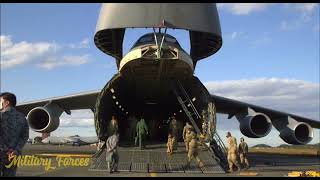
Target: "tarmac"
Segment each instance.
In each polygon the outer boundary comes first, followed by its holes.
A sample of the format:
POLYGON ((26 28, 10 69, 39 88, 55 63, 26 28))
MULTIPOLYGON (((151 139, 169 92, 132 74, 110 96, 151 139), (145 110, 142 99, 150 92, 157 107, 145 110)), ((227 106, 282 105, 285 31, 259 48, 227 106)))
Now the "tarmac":
MULTIPOLYGON (((243 170, 232 173, 226 173, 222 172, 216 173, 204 173, 203 171, 175 172, 158 172, 147 171, 145 172, 137 172, 123 171, 111 174, 107 171, 102 169, 92 169, 92 156, 97 152, 97 148, 94 146, 70 146, 66 145, 62 146, 56 145, 32 145, 28 144, 23 148, 23 156, 28 155, 30 159, 32 157, 48 161, 36 164, 35 161, 23 164, 21 164, 17 171, 17 176, 28 176, 75 177, 145 177, 220 177, 229 176, 233 177, 244 176, 254 176, 261 177, 265 176, 270 177, 286 177, 291 171, 320 171, 320 158, 315 156, 298 156, 286 155, 249 153, 248 157, 251 167, 247 170, 243 170)), ((136 152, 140 151, 135 147, 120 147, 118 151, 124 153, 133 151, 136 152)), ((149 156, 157 157, 166 155, 149 152, 149 156)), ((146 147, 155 151, 156 150, 155 146, 146 147)), ((143 157, 143 153, 139 156, 143 157)), ((145 156, 147 158, 146 153, 145 156)))

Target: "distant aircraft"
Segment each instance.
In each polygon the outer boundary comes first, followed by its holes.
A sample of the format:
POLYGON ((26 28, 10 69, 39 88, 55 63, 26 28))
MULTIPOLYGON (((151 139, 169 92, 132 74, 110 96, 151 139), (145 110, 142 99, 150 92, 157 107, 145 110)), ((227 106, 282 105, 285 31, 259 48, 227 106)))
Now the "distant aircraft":
POLYGON ((49 144, 58 145, 67 144, 67 141, 65 137, 50 136, 45 138, 41 141, 43 144, 49 144))
POLYGON ((28 138, 27 142, 28 144, 32 144, 32 142, 33 140, 29 138, 28 138))
POLYGON ((42 143, 45 144, 63 145, 70 145, 77 146, 93 144, 98 143, 98 139, 96 136, 88 137, 72 136, 64 137, 50 136, 42 140, 42 143))
POLYGON ((70 144, 74 145, 75 146, 87 145, 91 144, 95 144, 99 142, 98 138, 97 136, 85 137, 75 136, 71 136, 66 138, 67 139, 67 143, 70 144))
POLYGON ((32 144, 41 144, 42 143, 41 140, 42 142, 42 137, 38 136, 34 137, 32 140, 32 144))
MULTIPOLYGON (((313 128, 320 128, 320 122, 304 117, 226 98, 210 94, 206 88, 194 74, 197 62, 216 53, 222 47, 222 38, 218 12, 215 4, 179 3, 111 3, 102 5, 94 39, 95 45, 103 52, 115 58, 118 71, 105 86, 102 90, 51 98, 18 104, 17 109, 26 115, 31 129, 37 132, 48 133, 58 129, 61 113, 65 112, 70 115, 72 110, 83 109, 91 109, 94 113, 94 117, 96 132, 100 140, 105 140, 111 135, 108 126, 113 115, 119 120, 120 141, 132 141, 134 135, 133 131, 135 127, 128 119, 129 115, 139 118, 144 117, 150 129, 150 139, 156 141, 161 140, 165 141, 168 130, 160 128, 162 121, 174 115, 178 121, 190 121, 198 132, 202 133, 210 139, 216 131, 216 113, 229 114, 228 118, 236 117, 240 124, 239 129, 245 136, 253 138, 260 138, 268 135, 273 125, 278 130, 282 139, 289 144, 305 144, 311 141, 313 137, 313 128), (123 41, 126 28, 152 28, 153 32, 141 36, 126 55, 123 55, 123 41), (190 52, 185 51, 174 36, 167 34, 167 28, 174 29, 181 29, 189 31, 190 39, 190 52)), ((242 70, 249 71, 250 68, 242 70)), ((212 66, 212 71, 216 70, 212 66)))

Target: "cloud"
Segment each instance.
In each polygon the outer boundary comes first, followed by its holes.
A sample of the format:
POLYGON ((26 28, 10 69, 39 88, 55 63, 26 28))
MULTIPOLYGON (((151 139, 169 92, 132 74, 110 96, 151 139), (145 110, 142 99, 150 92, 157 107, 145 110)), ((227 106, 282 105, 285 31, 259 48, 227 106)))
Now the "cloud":
POLYGON ((57 49, 59 48, 57 44, 44 42, 30 43, 24 41, 17 43, 13 43, 10 36, 5 36, 1 35, 0 38, 1 42, 1 68, 10 68, 18 65, 27 63, 31 61, 36 58, 42 57, 48 54, 53 52, 57 49))
POLYGON ((249 37, 245 34, 247 33, 242 32, 238 32, 237 31, 233 32, 229 35, 232 40, 238 39, 241 38, 247 38, 249 37))
POLYGON ((89 41, 90 43, 89 38, 84 38, 82 41, 76 44, 72 43, 68 45, 70 48, 76 49, 89 48, 89 41))
MULTIPOLYGON (((15 67, 20 65, 27 64, 36 64, 38 67, 43 68, 48 70, 52 69, 56 67, 68 65, 68 66, 73 65, 79 65, 83 64, 88 63, 89 55, 85 54, 86 55, 62 55, 62 50, 65 50, 64 46, 60 45, 56 43, 44 42, 36 42, 30 43, 32 42, 23 41, 15 43, 12 41, 11 36, 3 35, 0 36, 1 44, 1 69, 6 69, 15 67)), ((87 46, 89 42, 88 39, 85 39, 80 42, 79 47, 81 46, 83 47, 87 46)))
POLYGON ((89 62, 89 55, 87 54, 80 56, 64 56, 60 59, 57 59, 60 57, 50 57, 46 59, 38 64, 37 65, 42 68, 49 70, 50 70, 57 67, 62 66, 73 66, 85 64, 89 62))
POLYGON ((71 115, 67 115, 66 113, 63 113, 60 118, 60 126, 58 127, 87 127, 94 128, 94 116, 91 110, 75 110, 73 111, 72 111, 71 115))
POLYGON ((318 4, 316 3, 300 3, 292 5, 297 9, 304 12, 311 12, 316 8, 318 4))
POLYGON ((287 20, 282 20, 280 25, 280 29, 286 31, 296 29, 311 21, 313 17, 317 17, 318 15, 319 14, 315 12, 316 9, 319 5, 316 3, 294 3, 290 4, 285 4, 285 7, 290 9, 295 17, 294 20, 289 21, 287 20))
POLYGON ((217 7, 220 9, 225 9, 233 14, 238 15, 247 15, 253 12, 256 12, 261 11, 267 8, 267 7, 271 5, 267 3, 221 3, 223 4, 219 3, 218 2, 217 7))

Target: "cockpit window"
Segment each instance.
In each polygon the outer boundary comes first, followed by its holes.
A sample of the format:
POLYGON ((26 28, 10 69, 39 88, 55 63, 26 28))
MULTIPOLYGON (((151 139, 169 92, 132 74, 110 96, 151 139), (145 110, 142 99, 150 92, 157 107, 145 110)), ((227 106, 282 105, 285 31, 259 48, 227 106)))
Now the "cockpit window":
MULTIPOLYGON (((155 44, 155 38, 153 33, 148 34, 143 36, 139 39, 137 41, 132 47, 131 49, 132 49, 142 44, 155 44)), ((176 44, 176 45, 180 46, 177 40, 172 36, 168 34, 165 35, 164 43, 172 44, 176 44)), ((159 45, 162 42, 163 34, 161 34, 157 33, 157 41, 159 45)))
POLYGON ((145 36, 147 37, 142 37, 139 41, 140 43, 149 42, 153 41, 153 36, 145 36))
MULTIPOLYGON (((139 43, 151 42, 154 41, 154 37, 153 35, 149 35, 149 36, 142 37, 139 41, 139 43)), ((165 42, 174 43, 176 43, 176 39, 173 38, 168 36, 165 36, 165 42)), ((158 34, 157 38, 158 42, 161 42, 163 36, 159 36, 158 34)))
POLYGON ((174 43, 176 42, 176 39, 169 37, 165 37, 165 39, 167 42, 174 43))

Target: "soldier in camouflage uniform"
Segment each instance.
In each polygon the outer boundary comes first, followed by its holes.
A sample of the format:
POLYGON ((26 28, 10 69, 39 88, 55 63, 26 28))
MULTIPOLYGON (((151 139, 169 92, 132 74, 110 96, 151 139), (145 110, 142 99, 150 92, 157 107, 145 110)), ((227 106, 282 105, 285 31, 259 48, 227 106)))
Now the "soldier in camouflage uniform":
POLYGON ((172 144, 173 150, 176 150, 177 148, 178 128, 178 123, 175 117, 173 115, 170 125, 169 133, 170 131, 170 133, 173 137, 172 136, 173 140, 173 146, 172 144))
POLYGON ((227 132, 227 136, 225 136, 229 139, 227 139, 228 145, 228 153, 227 158, 229 166, 229 172, 233 172, 233 166, 234 164, 237 168, 239 172, 241 169, 241 168, 238 162, 237 157, 237 142, 235 137, 231 136, 231 133, 229 132, 227 132))
POLYGON ((198 147, 202 144, 197 140, 196 134, 194 133, 190 133, 189 136, 191 136, 191 140, 189 144, 188 158, 187 167, 189 167, 192 159, 196 159, 197 162, 199 167, 202 168, 204 165, 200 158, 199 159, 198 153, 199 155, 199 151, 198 147))
POLYGON ((172 155, 173 153, 173 142, 174 144, 173 140, 174 141, 173 137, 169 132, 167 143, 167 151, 168 155, 172 155))
POLYGON ((238 148, 238 153, 239 151, 241 165, 245 165, 245 168, 248 169, 249 167, 249 163, 247 157, 248 150, 248 146, 246 142, 244 142, 244 138, 242 137, 241 136, 240 141, 241 141, 238 148))
POLYGON ((188 130, 194 129, 193 128, 188 121, 187 123, 186 121, 186 124, 183 129, 183 139, 185 143, 186 152, 188 152, 189 147, 189 143, 191 139, 190 138, 187 142, 187 134, 188 130))
POLYGON ((17 168, 15 165, 9 168, 4 167, 5 164, 9 164, 8 158, 9 154, 14 155, 21 155, 21 151, 27 141, 29 137, 29 127, 25 115, 19 112, 15 109, 16 103, 16 99, 15 95, 11 93, 7 92, 0 94, 0 109, 1 113, 0 124, 0 154, 2 161, 0 161, 1 165, 0 165, 2 169, 0 173, 1 176, 15 176, 17 168))

